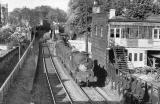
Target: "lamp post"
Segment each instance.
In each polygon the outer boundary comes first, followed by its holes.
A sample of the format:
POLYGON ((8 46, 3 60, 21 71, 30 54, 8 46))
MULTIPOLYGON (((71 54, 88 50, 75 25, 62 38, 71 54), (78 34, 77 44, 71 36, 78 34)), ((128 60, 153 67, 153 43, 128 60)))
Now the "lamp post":
POLYGON ((86 48, 85 46, 85 50, 88 54, 88 20, 87 22, 88 14, 88 9, 87 11, 88 7, 87 2, 84 0, 83 2, 84 4, 86 16, 84 17, 85 25, 85 32, 86 30, 85 37, 85 42, 86 48))
POLYGON ((19 43, 19 47, 18 45, 19 51, 19 61, 21 57, 21 50, 20 41, 19 43))
POLYGON ((17 46, 14 47, 18 47, 18 57, 20 61, 21 55, 21 48, 20 43, 19 41, 17 46))

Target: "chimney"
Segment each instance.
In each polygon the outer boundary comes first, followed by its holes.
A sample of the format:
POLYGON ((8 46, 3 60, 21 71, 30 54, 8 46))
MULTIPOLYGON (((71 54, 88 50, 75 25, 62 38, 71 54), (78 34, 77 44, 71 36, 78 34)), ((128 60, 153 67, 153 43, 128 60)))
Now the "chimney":
POLYGON ((109 19, 111 19, 116 16, 115 15, 116 10, 114 9, 110 9, 109 15, 109 19))
POLYGON ((94 0, 94 5, 92 9, 92 12, 95 13, 100 13, 100 6, 98 0, 94 0))

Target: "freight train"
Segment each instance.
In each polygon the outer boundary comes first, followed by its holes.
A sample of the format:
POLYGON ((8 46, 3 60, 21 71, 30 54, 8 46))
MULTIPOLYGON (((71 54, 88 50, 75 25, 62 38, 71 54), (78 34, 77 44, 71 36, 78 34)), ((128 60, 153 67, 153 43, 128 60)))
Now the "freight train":
POLYGON ((89 57, 88 53, 84 52, 76 51, 78 50, 72 50, 74 49, 70 46, 71 45, 62 40, 58 40, 55 46, 56 50, 56 53, 59 58, 60 56, 60 58, 62 62, 66 68, 67 70, 76 82, 78 85, 83 86, 90 86, 93 81, 93 84, 96 80, 96 76, 95 78, 93 70, 94 66, 94 63, 92 59, 90 58, 89 57))

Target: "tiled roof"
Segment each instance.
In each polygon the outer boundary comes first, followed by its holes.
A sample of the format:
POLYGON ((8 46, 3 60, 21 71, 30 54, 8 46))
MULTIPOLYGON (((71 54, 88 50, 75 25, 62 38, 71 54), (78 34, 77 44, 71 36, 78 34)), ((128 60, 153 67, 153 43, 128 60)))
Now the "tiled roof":
POLYGON ((146 19, 145 20, 131 19, 125 18, 127 17, 119 16, 114 17, 111 19, 109 19, 109 22, 147 22, 156 23, 160 23, 160 15, 152 15, 150 16, 146 19))
POLYGON ((150 16, 145 20, 154 21, 159 21, 160 23, 160 15, 154 15, 154 14, 150 16))

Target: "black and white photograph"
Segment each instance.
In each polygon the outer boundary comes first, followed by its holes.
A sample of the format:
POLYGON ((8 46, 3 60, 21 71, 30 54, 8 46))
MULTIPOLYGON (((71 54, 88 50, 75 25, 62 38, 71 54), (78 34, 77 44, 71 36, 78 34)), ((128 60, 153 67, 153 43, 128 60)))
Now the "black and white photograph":
POLYGON ((0 0, 0 104, 160 104, 160 0, 0 0))

